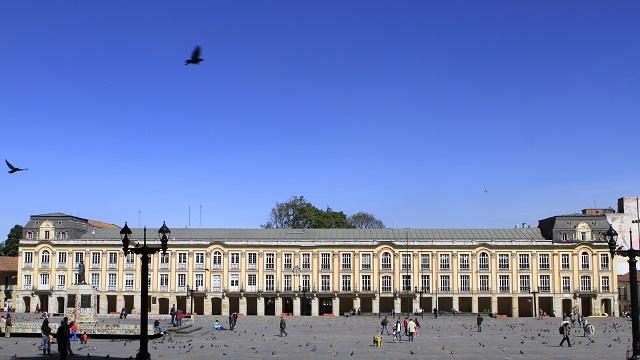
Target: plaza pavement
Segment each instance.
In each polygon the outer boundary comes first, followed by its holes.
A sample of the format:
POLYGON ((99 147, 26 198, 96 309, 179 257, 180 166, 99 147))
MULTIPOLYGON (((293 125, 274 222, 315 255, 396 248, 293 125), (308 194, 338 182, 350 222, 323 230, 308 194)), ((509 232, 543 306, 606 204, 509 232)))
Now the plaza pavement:
MULTIPOLYGON (((595 359, 603 358, 622 359, 631 343, 630 321, 623 318, 590 318, 589 322, 595 325, 595 336, 591 339, 582 336, 582 330, 574 329, 571 338, 575 345, 571 348, 557 346, 562 339, 558 331, 561 320, 556 318, 541 320, 528 318, 512 319, 495 319, 484 316, 483 333, 477 333, 474 316, 446 316, 435 319, 431 316, 418 318, 421 325, 420 336, 413 342, 393 343, 391 336, 383 336, 383 348, 373 348, 371 339, 379 329, 380 319, 376 316, 346 317, 286 317, 288 337, 279 337, 279 317, 240 317, 235 331, 215 331, 210 327, 214 319, 219 319, 227 326, 226 316, 200 316, 195 319, 195 328, 202 326, 200 330, 184 335, 173 334, 160 339, 150 341, 149 347, 152 359, 396 359, 595 359)), ((77 358, 104 358, 107 354, 111 359, 135 357, 138 346, 137 340, 92 339, 84 350, 78 342, 71 343, 77 358)), ((0 338, 0 359, 11 359, 15 354, 20 358, 42 358, 37 349, 40 338, 0 338)), ((52 358, 57 359, 57 344, 52 345, 52 358)), ((111 318, 100 320, 109 322, 121 320, 111 318)), ((32 317, 35 322, 35 315, 24 314, 32 317)), ((190 319, 183 323, 189 325, 190 319)))

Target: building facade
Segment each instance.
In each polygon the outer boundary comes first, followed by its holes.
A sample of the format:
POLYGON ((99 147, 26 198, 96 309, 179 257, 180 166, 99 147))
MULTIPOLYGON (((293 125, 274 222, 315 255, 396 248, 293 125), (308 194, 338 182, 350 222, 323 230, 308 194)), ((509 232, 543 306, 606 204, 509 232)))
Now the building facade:
POLYGON ((18 257, 10 256, 0 256, 0 305, 4 306, 6 304, 10 308, 15 307, 15 300, 13 292, 17 283, 18 269, 18 257))
MULTIPOLYGON (((623 312, 631 312, 631 290, 630 273, 626 273, 618 276, 618 283, 619 305, 619 313, 623 315, 623 312)), ((640 271, 637 272, 640 278, 640 271)))
MULTIPOLYGON (((187 312, 218 315, 239 312, 248 315, 339 315, 354 308, 373 313, 406 312, 455 309, 464 312, 490 312, 517 317, 534 316, 536 307, 557 316, 576 309, 586 315, 602 312, 617 316, 617 280, 604 237, 606 216, 577 216, 570 226, 562 216, 541 220, 540 228, 487 229, 173 229, 169 241, 167 255, 155 254, 151 258, 149 279, 150 313, 166 315, 173 304, 187 312), (571 236, 563 237, 563 232, 571 232, 571 236)), ((100 314, 114 313, 124 308, 134 312, 140 308, 140 258, 133 255, 124 256, 118 228, 72 216, 57 213, 32 216, 24 229, 24 237, 20 242, 16 304, 19 312, 34 311, 36 304, 48 312, 62 312, 66 304, 66 286, 77 282, 79 263, 85 264, 85 280, 99 291, 97 310, 100 314)), ((149 229, 147 242, 159 244, 157 229, 149 229)), ((142 229, 133 229, 132 241, 142 241, 142 229)))

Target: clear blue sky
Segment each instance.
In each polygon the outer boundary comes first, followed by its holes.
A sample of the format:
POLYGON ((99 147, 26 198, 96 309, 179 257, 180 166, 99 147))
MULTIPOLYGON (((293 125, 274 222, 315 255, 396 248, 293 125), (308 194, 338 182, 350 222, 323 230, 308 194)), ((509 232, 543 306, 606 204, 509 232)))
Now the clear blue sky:
POLYGON ((0 172, 0 237, 15 223, 25 224, 30 214, 58 211, 119 224, 127 220, 136 227, 141 209, 143 225, 185 227, 190 203, 192 226, 199 226, 198 208, 203 205, 203 227, 256 227, 265 222, 274 203, 302 194, 316 205, 352 213, 361 210, 373 213, 391 227, 506 227, 592 206, 614 206, 618 196, 640 194, 638 156, 640 121, 640 3, 636 1, 244 1, 228 1, 64 1, 4 1, 0 6, 0 156, 31 170, 13 175, 0 172), (182 65, 195 44, 202 45, 205 61, 199 66, 182 65))

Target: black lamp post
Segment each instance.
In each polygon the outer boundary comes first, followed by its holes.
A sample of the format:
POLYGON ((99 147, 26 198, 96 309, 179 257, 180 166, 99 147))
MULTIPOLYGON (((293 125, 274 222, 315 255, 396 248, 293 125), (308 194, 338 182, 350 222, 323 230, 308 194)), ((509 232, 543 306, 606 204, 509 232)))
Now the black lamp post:
POLYGON ((536 290, 531 290, 531 288, 530 287, 529 291, 533 296, 533 301, 534 317, 540 318, 540 313, 538 309, 537 308, 536 295, 540 292, 536 290), (534 314, 538 313, 537 314, 537 315, 534 314))
POLYGON ((158 231, 161 245, 147 245, 146 240, 146 226, 143 230, 143 245, 140 247, 138 243, 134 248, 129 248, 130 241, 129 236, 133 233, 125 221, 125 226, 121 229, 120 234, 122 239, 123 249, 125 256, 129 253, 141 255, 142 264, 141 269, 141 300, 140 347, 135 359, 139 360, 147 360, 151 358, 148 349, 148 296, 149 256, 161 251, 164 256, 167 250, 168 236, 171 232, 164 222, 162 226, 158 231))
POLYGON ((631 303, 632 335, 632 356, 628 359, 640 359, 640 321, 638 303, 638 294, 636 257, 640 255, 639 251, 633 248, 632 230, 629 231, 629 249, 623 251, 622 246, 617 246, 617 233, 611 225, 610 228, 605 234, 612 258, 617 254, 628 258, 630 281, 631 303))
POLYGON ((190 299, 190 303, 191 307, 190 306, 191 312, 192 315, 193 313, 193 305, 194 297, 193 295, 196 290, 192 288, 188 285, 187 286, 187 295, 190 299))
POLYGON ((414 288, 415 292, 419 293, 419 307, 421 316, 421 318, 423 318, 424 310, 422 307, 422 302, 423 288, 421 287, 419 292, 417 287, 414 288))

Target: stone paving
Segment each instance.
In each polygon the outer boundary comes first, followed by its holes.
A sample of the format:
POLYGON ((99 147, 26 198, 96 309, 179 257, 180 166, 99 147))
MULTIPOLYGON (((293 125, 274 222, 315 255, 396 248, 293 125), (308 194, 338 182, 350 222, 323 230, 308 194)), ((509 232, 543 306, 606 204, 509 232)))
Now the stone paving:
MULTIPOLYGON (((391 336, 383 336, 383 348, 373 348, 371 339, 379 329, 380 318, 372 316, 350 317, 292 317, 286 318, 288 337, 279 337, 279 317, 240 317, 235 331, 215 331, 210 327, 214 319, 223 320, 226 327, 226 317, 202 316, 195 320, 195 327, 203 326, 200 330, 185 335, 171 334, 162 339, 152 340, 149 347, 153 359, 208 359, 212 358, 245 359, 384 359, 419 359, 423 358, 444 359, 595 359, 605 357, 613 359, 623 359, 630 344, 631 333, 629 320, 622 318, 590 318, 589 322, 595 325, 595 336, 591 339, 582 336, 582 330, 574 329, 571 338, 574 344, 571 348, 558 346, 562 336, 558 332, 561 320, 556 318, 541 320, 528 318, 512 319, 495 319, 484 316, 483 333, 477 333, 474 316, 447 316, 436 319, 431 317, 418 318, 421 325, 421 332, 414 342, 393 343, 391 336)), ((87 347, 83 348, 77 343, 71 343, 77 358, 99 357, 122 358, 135 357, 138 341, 126 340, 92 339, 87 347)), ((37 338, 16 338, 0 338, 0 359, 11 359, 14 354, 19 358, 38 358, 37 346, 41 341, 37 338)), ((57 358, 57 344, 52 346, 52 358, 57 358)), ((112 322, 118 319, 102 320, 112 322)))

